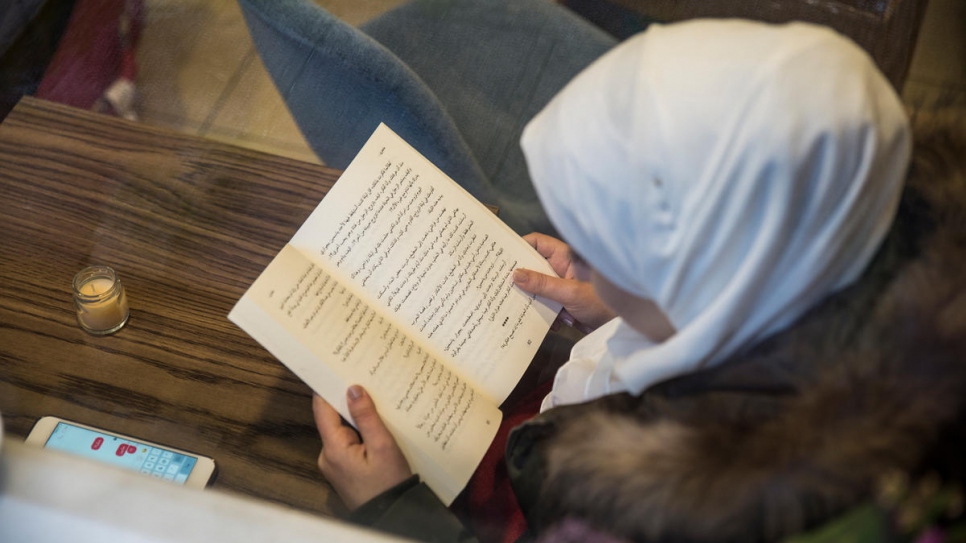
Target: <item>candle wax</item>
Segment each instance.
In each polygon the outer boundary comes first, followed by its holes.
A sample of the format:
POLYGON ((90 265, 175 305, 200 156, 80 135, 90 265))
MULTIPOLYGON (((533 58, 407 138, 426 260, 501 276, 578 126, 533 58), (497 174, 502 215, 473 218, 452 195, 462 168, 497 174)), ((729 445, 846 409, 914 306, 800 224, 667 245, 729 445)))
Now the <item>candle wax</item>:
MULTIPOLYGON (((78 317, 86 328, 95 331, 109 330, 119 325, 128 317, 128 305, 122 288, 116 294, 105 299, 91 302, 83 302, 79 308, 78 317)), ((80 285, 78 290, 82 294, 90 296, 97 296, 109 292, 114 283, 108 278, 94 278, 80 285)))
POLYGON ((104 278, 94 278, 82 284, 79 290, 82 294, 90 296, 100 295, 110 290, 113 285, 111 280, 104 278))

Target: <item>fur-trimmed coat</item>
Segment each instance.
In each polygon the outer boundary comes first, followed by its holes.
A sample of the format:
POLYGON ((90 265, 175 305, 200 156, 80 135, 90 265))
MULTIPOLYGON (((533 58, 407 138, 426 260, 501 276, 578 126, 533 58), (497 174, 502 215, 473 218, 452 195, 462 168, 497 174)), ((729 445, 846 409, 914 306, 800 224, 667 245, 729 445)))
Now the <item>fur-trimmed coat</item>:
POLYGON ((568 517, 578 517, 601 530, 634 541, 740 542, 775 541, 819 524, 870 497, 879 478, 896 471, 916 476, 927 471, 961 485, 966 473, 966 124, 963 117, 920 114, 916 120, 913 160, 895 224, 873 262, 856 284, 830 297, 794 325, 714 369, 668 381, 638 396, 614 395, 585 404, 551 410, 516 431, 510 439, 508 460, 516 491, 532 528, 547 528, 568 517))
MULTIPOLYGON (((894 226, 867 270, 855 284, 830 297, 790 327, 715 368, 662 383, 636 397, 621 393, 583 404, 555 408, 513 430, 507 448, 507 465, 516 496, 534 533, 577 521, 591 541, 612 541, 607 533, 627 541, 744 543, 777 541, 825 522, 871 497, 881 476, 898 472, 915 478, 928 472, 953 485, 966 483, 966 117, 920 114, 916 120, 913 161, 894 226)), ((355 511, 355 520, 402 536, 429 541, 469 541, 475 539, 415 476, 355 511)), ((560 540, 551 529, 548 542, 560 540)))

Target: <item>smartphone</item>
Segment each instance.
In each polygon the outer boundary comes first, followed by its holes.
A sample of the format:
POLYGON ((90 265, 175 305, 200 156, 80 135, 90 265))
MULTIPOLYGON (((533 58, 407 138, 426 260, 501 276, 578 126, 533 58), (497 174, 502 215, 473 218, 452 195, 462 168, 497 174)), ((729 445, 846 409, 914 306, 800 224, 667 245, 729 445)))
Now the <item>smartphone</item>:
POLYGON ((185 486, 203 488, 212 481, 216 471, 215 463, 211 458, 111 432, 97 428, 51 416, 45 416, 38 420, 27 437, 26 443, 64 452, 91 459, 185 486))

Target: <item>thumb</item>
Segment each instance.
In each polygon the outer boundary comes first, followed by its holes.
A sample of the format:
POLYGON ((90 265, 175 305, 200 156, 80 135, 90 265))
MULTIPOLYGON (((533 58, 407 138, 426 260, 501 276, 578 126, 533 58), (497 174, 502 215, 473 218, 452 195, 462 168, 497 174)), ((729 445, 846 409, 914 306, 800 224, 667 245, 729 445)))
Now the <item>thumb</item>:
POLYGON ((349 412, 355 423, 363 442, 370 446, 378 446, 384 443, 393 441, 392 437, 378 413, 370 395, 360 385, 351 385, 347 392, 347 401, 349 412))
POLYGON ((571 301, 575 287, 575 281, 554 277, 535 271, 520 268, 513 271, 512 281, 524 291, 556 301, 566 305, 571 301))

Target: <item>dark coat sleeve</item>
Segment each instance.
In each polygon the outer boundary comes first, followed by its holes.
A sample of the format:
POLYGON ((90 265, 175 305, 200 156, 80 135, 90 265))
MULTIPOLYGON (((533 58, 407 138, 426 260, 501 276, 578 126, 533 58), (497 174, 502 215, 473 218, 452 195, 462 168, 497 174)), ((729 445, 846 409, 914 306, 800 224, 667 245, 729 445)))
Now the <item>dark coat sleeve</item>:
POLYGON ((415 474, 408 479, 359 507, 349 517, 350 521, 398 536, 433 543, 469 543, 478 541, 462 523, 415 474))

